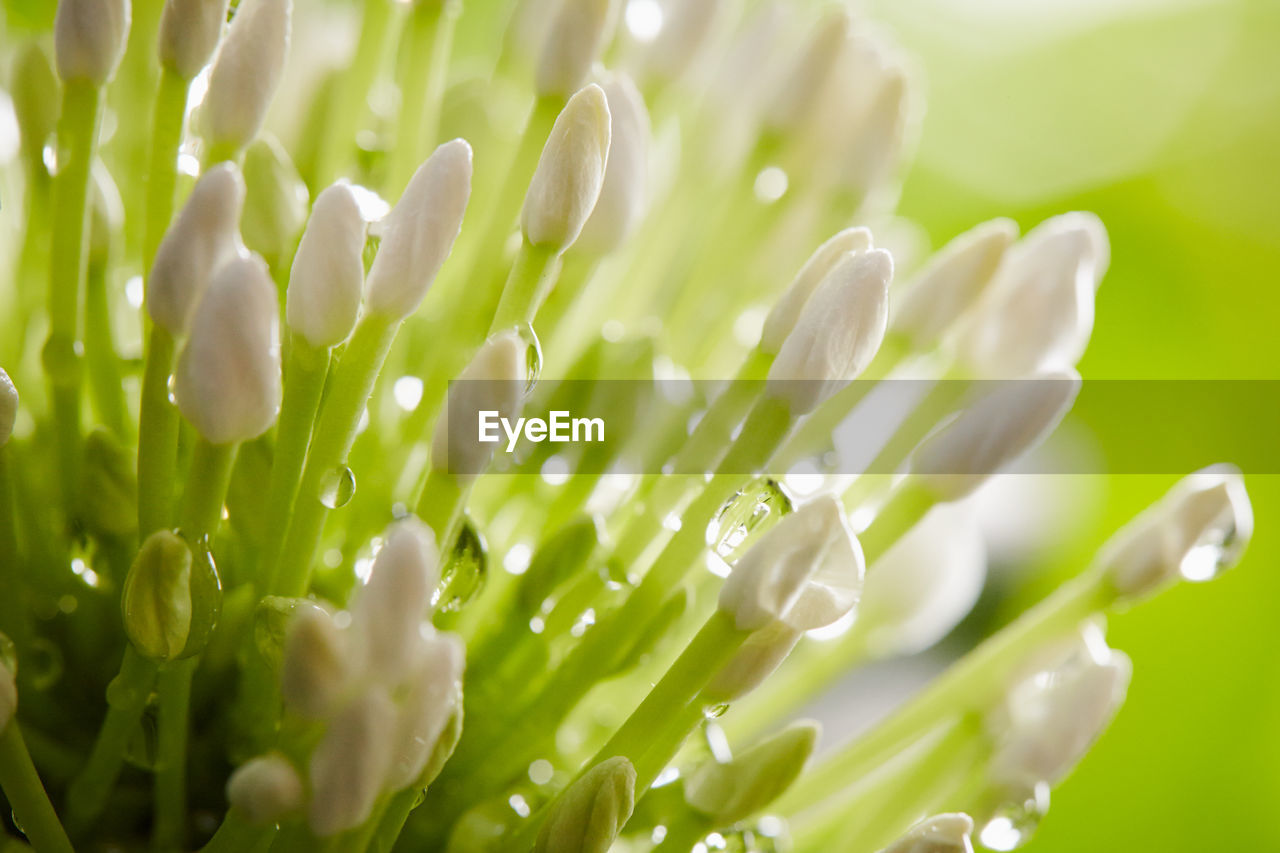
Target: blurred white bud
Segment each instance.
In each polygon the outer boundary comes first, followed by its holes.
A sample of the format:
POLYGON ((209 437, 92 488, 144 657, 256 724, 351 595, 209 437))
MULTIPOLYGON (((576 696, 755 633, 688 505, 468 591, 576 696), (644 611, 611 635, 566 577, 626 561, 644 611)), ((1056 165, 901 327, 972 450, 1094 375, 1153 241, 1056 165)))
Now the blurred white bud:
POLYGON ((345 637, 328 612, 317 606, 299 608, 287 631, 281 665, 281 693, 287 707, 304 716, 315 718, 327 716, 346 687, 352 673, 345 637))
POLYGON ((352 629, 363 645, 363 667, 366 674, 393 684, 401 681, 412 664, 421 624, 428 614, 431 599, 440 577, 437 543, 433 531, 415 518, 409 517, 392 525, 374 560, 368 583, 357 591, 352 609, 352 629))
POLYGON ((559 9, 549 25, 535 73, 535 88, 539 96, 558 96, 566 98, 583 86, 589 77, 594 63, 599 55, 615 19, 613 12, 614 0, 561 0, 559 9))
POLYGON ((719 608, 732 615, 739 630, 757 630, 778 621, 798 631, 811 630, 834 623, 858 604, 865 567, 861 547, 850 530, 839 502, 825 494, 786 516, 746 552, 725 581, 719 597, 719 608))
POLYGON ((731 4, 725 0, 678 0, 664 4, 662 26, 654 40, 640 45, 635 65, 645 80, 656 80, 663 84, 678 82, 687 72, 703 51, 731 4))
POLYGON ((58 76, 64 81, 86 81, 101 86, 111 79, 124 53, 130 26, 130 3, 126 0, 59 0, 55 14, 54 31, 55 60, 58 76))
POLYGON ((968 495, 989 478, 1043 442, 1070 410, 1080 390, 1080 375, 1069 368, 1041 373, 1028 379, 997 382, 993 388, 924 440, 913 453, 910 472, 941 501, 954 501, 968 495))
POLYGON ((906 74, 901 68, 890 68, 882 73, 874 96, 850 138, 844 142, 840 155, 838 182, 848 191, 860 197, 866 196, 887 179, 902 153, 905 141, 910 104, 909 82, 906 74))
POLYGON ((836 266, 848 255, 871 250, 873 243, 871 231, 864 227, 852 227, 843 230, 829 238, 814 251, 766 317, 760 339, 760 348, 767 353, 777 354, 799 319, 806 304, 836 266))
POLYGON ((596 204, 574 244, 575 249, 596 256, 603 256, 617 249, 635 229, 645 212, 648 175, 648 150, 650 142, 649 116, 642 97, 632 81, 623 74, 615 74, 601 84, 607 99, 610 118, 610 138, 604 176, 596 204))
POLYGON ((526 238, 535 246, 548 245, 562 252, 574 243, 594 209, 601 190, 610 146, 610 111, 605 93, 598 85, 590 84, 573 95, 557 118, 542 152, 523 205, 521 221, 526 238))
POLYGON ((221 163, 203 174, 197 182, 184 206, 166 232, 158 248, 148 281, 146 298, 148 311, 154 322, 177 338, 186 334, 196 305, 200 300, 215 269, 235 252, 239 239, 238 225, 246 193, 245 183, 238 168, 232 163, 221 163))
POLYGON ((269 132, 254 140, 245 151, 242 168, 247 190, 240 230, 246 246, 271 260, 273 265, 283 262, 296 247, 299 235, 306 223, 310 198, 308 190, 286 150, 269 132))
POLYGON ((260 131, 282 75, 290 39, 292 0, 244 0, 237 9, 213 64, 207 93, 201 108, 211 143, 240 150, 246 148, 260 131))
POLYGON ((719 705, 733 702, 755 690, 781 665, 802 637, 804 632, 783 622, 774 622, 753 632, 734 655, 713 677, 704 689, 703 697, 708 705, 719 705))
POLYGON ((15 386, 5 370, 0 367, 0 449, 6 445, 12 434, 18 411, 19 396, 15 386))
POLYGON ((817 722, 800 721, 785 728, 727 762, 706 761, 691 772, 684 783, 684 800, 694 809, 714 818, 717 826, 728 826, 746 819, 766 808, 792 784, 804 768, 816 745, 821 729, 817 722))
POLYGON ((1253 524, 1251 503, 1240 472, 1230 465, 1215 465, 1192 474, 1179 481, 1163 498, 1116 533, 1100 550, 1098 562, 1109 575, 1118 594, 1125 599, 1143 598, 1180 579, 1207 581, 1237 562, 1251 539, 1253 524))
POLYGON ((317 349, 332 347, 346 338, 354 325, 359 308, 364 277, 363 254, 365 239, 365 225, 355 196, 348 184, 339 182, 323 190, 316 199, 293 261, 286 298, 286 319, 291 330, 317 349))
POLYGON ((367 309, 398 319, 406 317, 418 307, 450 252, 461 228, 471 189, 472 150, 464 140, 456 139, 439 146, 417 170, 399 200, 386 219, 381 244, 368 275, 366 301, 367 309))
POLYGON ((534 853, 606 853, 612 846, 620 831, 630 817, 634 807, 636 774, 630 762, 625 757, 617 756, 605 760, 591 768, 575 781, 554 801, 534 848, 534 853))
POLYGON ((997 218, 981 224, 956 237, 932 256, 923 268, 895 300, 890 329, 906 338, 914 349, 924 352, 933 349, 942 337, 980 298, 1009 247, 1017 239, 1018 227, 1011 219, 997 218))
POLYGON ((276 290, 264 262, 258 256, 239 256, 224 263, 214 274, 194 314, 191 333, 179 357, 175 374, 174 388, 177 406, 204 439, 216 445, 247 441, 263 434, 273 424, 281 402, 281 373, 276 290))
POLYGON ((929 817, 913 825, 906 834, 889 846, 883 849, 880 853, 973 853, 971 838, 975 823, 968 815, 961 813, 949 813, 929 817))
POLYGON ((308 826, 317 836, 328 837, 359 825, 369 818, 378 797, 382 791, 392 760, 396 719, 396 708, 383 688, 374 686, 366 689, 354 697, 329 721, 324 735, 312 754, 309 770, 311 796, 308 812, 308 826))
POLYGON ((786 401, 793 416, 808 413, 857 377, 871 361, 882 343, 888 319, 888 290, 893 271, 892 257, 881 248, 843 257, 829 273, 804 306, 794 326, 781 346, 768 375, 767 394, 786 401))
POLYGON ((475 478, 486 469, 499 442, 504 440, 496 418, 506 418, 513 424, 521 409, 528 374, 527 345, 513 330, 491 337, 451 386, 444 411, 436 426, 431 449, 432 466, 460 478, 475 478), (494 434, 499 439, 492 442, 479 440, 481 412, 493 413, 494 434))
POLYGON ((277 752, 253 758, 236 769, 227 780, 226 793, 228 803, 245 817, 248 822, 255 825, 264 825, 278 823, 299 810, 303 800, 303 786, 298 774, 289 760, 277 752))
POLYGON ((465 645, 457 634, 430 632, 426 638, 419 638, 414 645, 416 661, 398 715, 394 755, 388 783, 391 790, 399 790, 417 783, 452 715, 457 712, 461 696, 461 686, 465 664, 465 645))
POLYGON ((837 69, 841 54, 852 25, 849 12, 842 8, 833 8, 825 14, 799 49, 793 64, 774 91, 765 112, 765 126, 776 132, 784 132, 798 127, 808 121, 821 103, 833 73, 837 69))
POLYGON ((207 65, 219 40, 226 19, 229 0, 166 0, 160 19, 158 51, 161 65, 190 81, 207 65))

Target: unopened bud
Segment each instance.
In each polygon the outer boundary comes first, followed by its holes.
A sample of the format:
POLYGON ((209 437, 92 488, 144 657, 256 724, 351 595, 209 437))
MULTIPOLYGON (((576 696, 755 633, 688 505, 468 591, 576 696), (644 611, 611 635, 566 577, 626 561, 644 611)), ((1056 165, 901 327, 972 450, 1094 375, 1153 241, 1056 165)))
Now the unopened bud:
POLYGON ((832 75, 839 63, 840 55, 851 28, 851 20, 847 9, 832 9, 816 26, 805 43, 800 48, 793 65, 786 74, 773 94, 765 113, 765 123, 773 131, 786 131, 802 125, 813 115, 820 103, 832 75))
POLYGON ((563 0, 548 29, 536 69, 535 82, 537 93, 542 96, 557 95, 566 98, 584 84, 590 75, 593 64, 600 53, 613 20, 613 0, 563 0))
POLYGON ((58 0, 54 27, 54 45, 58 76, 64 81, 85 81, 101 86, 111 79, 123 55, 130 26, 130 5, 128 0, 58 0))
POLYGON ((927 818, 914 825, 905 835, 886 848, 880 853, 974 853, 970 837, 974 827, 973 821, 968 815, 961 813, 948 813, 927 818))
POLYGON ((286 300, 286 319, 291 330, 317 349, 329 348, 339 343, 349 335, 358 313, 364 277, 363 254, 365 239, 365 224, 350 186, 341 182, 330 186, 320 193, 315 202, 292 265, 286 300))
POLYGON ((329 613, 317 607, 299 609, 286 635, 281 668, 281 692, 286 706, 300 714, 314 718, 324 717, 330 712, 347 684, 351 669, 345 639, 329 613))
POLYGON ((375 557, 368 583, 357 592, 352 610, 353 628, 364 644, 364 668, 374 677, 395 684, 405 676, 416 651, 420 625, 427 616, 432 596, 440 579, 437 542, 431 530, 416 518, 410 517, 393 525, 386 535, 386 540, 375 557))
POLYGON ((19 396, 15 386, 5 370, 0 367, 0 448, 4 447, 8 442, 13 432, 18 410, 19 396))
POLYGON ((715 675, 704 689, 702 695, 707 705, 714 706, 733 702, 753 691, 775 672, 801 639, 803 632, 782 622, 775 622, 753 632, 732 657, 715 675))
POLYGON ((207 65, 220 38, 227 14, 228 0, 166 0, 160 19, 158 52, 162 66, 186 80, 191 80, 207 65))
POLYGON ((726 0, 685 0, 664 6, 662 25, 655 39, 642 46, 637 63, 645 78, 652 78, 667 84, 679 81, 695 62, 707 44, 724 14, 730 5, 726 0))
POLYGON ((603 181, 596 204, 574 244, 575 249, 596 256, 603 256, 617 249, 635 229, 644 213, 648 178, 648 150, 650 139, 649 116, 642 97, 632 81, 624 75, 616 74, 601 85, 607 97, 610 119, 610 139, 603 181))
POLYGON ((247 191, 241 228, 246 246, 274 262, 288 257, 306 220, 309 193, 288 154, 274 137, 267 135, 253 142, 245 152, 243 170, 247 191))
POLYGON ((191 628, 193 611, 191 577, 192 569, 192 554, 186 542, 175 534, 162 530, 154 533, 144 542, 125 580, 121 597, 125 631, 135 648, 145 657, 162 661, 176 659, 186 647, 191 628))
POLYGON ((691 807, 713 818, 717 826, 725 826, 740 822, 763 810, 788 789, 803 770, 816 745, 821 729, 818 723, 800 720, 727 762, 707 761, 695 769, 684 782, 684 798, 691 807))
POLYGON ((795 326, 811 297, 832 271, 847 255, 870 250, 872 246, 872 233, 864 227, 852 227, 838 232, 818 247, 809 258, 766 317, 760 339, 760 348, 764 351, 776 355, 795 326))
POLYGON ((575 93, 558 116, 545 145, 525 198, 521 221, 526 238, 535 246, 548 246, 562 252, 574 243, 595 206, 600 193, 610 146, 610 112, 604 90, 592 83, 575 93))
POLYGON ((478 426, 483 418, 490 419, 496 436, 501 417, 513 422, 521 409, 527 377, 527 346, 519 335, 512 331, 500 333, 489 339, 451 387, 444 413, 437 424, 432 443, 431 455, 433 467, 461 478, 476 478, 487 468, 500 438, 490 441, 480 441, 478 426))
POLYGON ((262 598, 255 607, 253 629, 255 646, 260 656, 275 674, 280 672, 285 646, 290 629, 300 610, 307 609, 320 611, 327 619, 327 615, 320 606, 310 599, 295 598, 269 595, 262 598))
POLYGON ((293 765, 280 753, 272 753, 251 759, 233 772, 227 782, 226 793, 228 803, 245 817, 248 822, 255 825, 275 824, 295 813, 301 808, 304 793, 301 780, 293 765))
POLYGON ((850 192, 861 198, 867 195, 886 179, 900 156, 904 145, 909 111, 909 93, 907 76, 901 69, 891 68, 882 74, 876 93, 866 112, 856 124, 852 138, 845 142, 841 154, 839 182, 850 192))
POLYGON ((610 849, 622 828, 630 817, 634 807, 636 774, 630 762, 624 757, 616 756, 598 763, 569 786, 555 802, 537 839, 534 849, 535 853, 605 853, 610 849))
POLYGON ((18 53, 13 67, 10 93, 21 139, 21 148, 31 167, 43 168, 42 156, 45 146, 55 129, 58 116, 59 94, 58 81, 48 58, 38 42, 33 41, 27 43, 18 53))
POLYGON ((583 569, 590 556, 601 543, 603 533, 600 521, 595 517, 584 517, 570 523, 544 539, 532 556, 528 568, 520 578, 517 592, 521 613, 531 615, 563 582, 583 569))
POLYGON ((460 707, 462 677, 465 664, 465 646, 459 636, 446 633, 430 633, 427 638, 408 644, 416 653, 416 659, 399 712, 395 739, 396 745, 388 782, 391 790, 399 790, 418 783, 448 724, 460 707))
POLYGON ((313 752, 309 770, 311 797, 308 813, 308 823, 312 832, 321 837, 328 837, 361 824, 369 818, 386 779, 392 760, 396 715, 396 709, 384 689, 374 686, 354 698, 329 722, 324 736, 313 752))
POLYGON ((208 91, 201 108, 211 144, 244 150, 260 131, 282 75, 290 38, 292 0, 245 0, 238 7, 212 68, 208 91))

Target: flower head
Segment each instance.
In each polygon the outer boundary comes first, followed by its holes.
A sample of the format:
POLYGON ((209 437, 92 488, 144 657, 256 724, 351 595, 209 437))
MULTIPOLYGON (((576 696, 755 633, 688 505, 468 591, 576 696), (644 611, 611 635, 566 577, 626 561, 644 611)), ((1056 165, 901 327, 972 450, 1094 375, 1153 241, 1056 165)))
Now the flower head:
POLYGON ((397 710, 383 687, 371 686, 350 699, 328 723, 324 735, 312 754, 309 769, 311 797, 308 809, 308 826, 317 836, 328 837, 359 825, 368 819, 383 788, 392 763, 397 710))
POLYGON ((562 252, 575 242, 596 205, 603 183, 611 136, 611 116, 607 98, 602 88, 592 83, 573 95, 557 118, 544 147, 525 199, 521 222, 526 238, 535 246, 547 245, 562 252))
POLYGON ((794 328, 810 299, 831 273, 849 255, 872 249, 872 233, 864 227, 852 227, 843 230, 829 238, 814 251, 766 317, 760 340, 760 348, 766 352, 777 354, 794 328))
POLYGON ((375 559, 368 582, 355 596, 352 625, 364 645, 363 666, 366 672, 392 683, 398 682, 411 665, 422 620, 427 617, 432 596, 439 581, 438 549, 435 537, 430 529, 415 518, 408 518, 393 525, 375 559))
POLYGON ((282 75, 290 38, 292 0, 246 0, 238 8, 213 64, 208 91, 202 109, 209 140, 216 145, 224 145, 239 150, 246 149, 260 131, 282 75))
POLYGON ((412 646, 415 651, 413 668, 409 675, 406 693, 398 712, 396 746, 388 780, 391 790, 399 790, 419 782, 451 719, 460 709, 462 680, 465 663, 465 647, 460 637, 454 634, 428 631, 425 637, 419 637, 412 646))
POLYGON ((123 55, 130 27, 130 4, 125 0, 60 0, 57 5, 54 28, 54 42, 56 65, 59 77, 64 81, 85 81, 101 86, 111 79, 123 55))
POLYGON ((221 36, 227 13, 228 0, 166 0, 160 19, 159 32, 159 55, 162 66, 187 80, 194 78, 208 63, 221 36))
POLYGON ((630 79, 622 74, 613 74, 601 84, 607 98, 610 120, 610 138, 604 175, 597 200, 574 245, 576 250, 600 256, 616 250, 634 230, 645 212, 648 149, 650 140, 649 116, 642 97, 630 79))
POLYGON ((358 311, 364 279, 363 252, 365 241, 365 224, 350 185, 340 181, 321 192, 313 205, 310 218, 294 257, 286 298, 286 319, 292 332, 301 336, 313 347, 320 349, 334 346, 346 338, 354 325, 358 311))
POLYGON ((635 800, 636 773, 630 762, 624 757, 613 757, 599 763, 570 785, 556 801, 537 839, 534 849, 535 853, 606 853, 631 815, 635 800))

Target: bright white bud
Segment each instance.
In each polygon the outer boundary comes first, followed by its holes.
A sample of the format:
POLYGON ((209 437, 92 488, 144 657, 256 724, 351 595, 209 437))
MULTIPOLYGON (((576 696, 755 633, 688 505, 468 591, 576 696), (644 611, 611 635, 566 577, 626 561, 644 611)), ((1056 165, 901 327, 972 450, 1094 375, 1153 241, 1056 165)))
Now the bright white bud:
POLYGON ((344 636, 329 613, 317 606, 308 606, 299 609, 286 634, 281 666, 281 693, 286 706, 303 716, 321 718, 328 715, 346 686, 352 669, 344 636))
POLYGON ((325 734, 313 752, 309 769, 311 796, 308 812, 308 823, 312 832, 321 837, 327 837, 359 825, 369 818, 379 795, 382 791, 392 760, 397 709, 382 687, 370 687, 353 698, 329 721, 325 734))
POLYGON ((4 732, 17 710, 18 696, 14 674, 5 663, 0 662, 0 732, 4 732))
POLYGON ((188 199, 160 242, 147 284, 147 309, 154 322, 177 338, 186 334, 196 305, 204 293, 215 269, 235 252, 239 239, 238 227, 246 192, 245 183, 238 168, 232 163, 222 163, 204 173, 196 183, 188 199))
POLYGON ((836 8, 829 11, 817 25, 799 51, 794 63, 773 93, 765 113, 765 124, 771 130, 782 132, 796 128, 811 118, 821 103, 833 73, 838 67, 841 54, 852 25, 848 10, 836 8))
POLYGON ((130 26, 130 3, 126 0, 59 0, 55 16, 54 31, 55 61, 58 75, 64 82, 81 81, 102 85, 111 79, 124 53, 130 26))
POLYGON ((825 494, 786 516, 747 551, 735 566, 721 589, 718 608, 732 615, 739 630, 757 630, 778 621, 798 631, 808 631, 834 623, 858 604, 865 567, 861 547, 850 530, 839 502, 825 494))
POLYGON ((637 66, 646 79, 653 78, 665 83, 673 83, 681 79, 701 54, 730 4, 724 0, 678 0, 678 2, 665 4, 661 29, 653 40, 641 46, 637 66))
POLYGON ((781 346, 768 375, 767 392, 769 396, 786 401, 793 416, 808 413, 857 377, 871 361, 883 340, 888 318, 888 290, 893 271, 892 259, 887 251, 876 249, 843 257, 829 273, 804 306, 794 326, 781 346))
POLYGON ((556 95, 567 98, 585 83, 600 52, 614 17, 612 13, 613 0, 562 0, 559 10, 551 22, 545 38, 535 74, 535 85, 538 96, 556 95))
POLYGON ((363 644, 363 666, 367 674, 390 683, 398 683, 409 669, 416 651, 420 625, 427 616, 432 596, 440 579, 437 543, 433 531, 415 518, 409 517, 391 527, 382 546, 375 557, 368 583, 357 591, 352 611, 354 631, 363 644))
POLYGON ((939 505, 873 564, 866 578, 858 615, 858 629, 866 638, 867 645, 876 656, 912 654, 927 649, 947 635, 966 616, 978 599, 986 576, 986 546, 978 526, 963 507, 939 505))
POLYGON ((557 118, 542 152, 524 202, 521 221, 525 235, 531 244, 551 246, 560 251, 567 249, 578 237, 595 206, 601 190, 610 146, 610 111, 605 93, 598 85, 590 84, 573 95, 557 118))
POLYGON ((714 818, 717 825, 726 826, 740 822, 765 809, 792 784, 804 768, 816 745, 821 729, 816 722, 800 721, 775 734, 725 763, 709 760, 700 765, 689 774, 684 784, 684 800, 694 809, 714 818))
POLYGON ((1240 472, 1232 466, 1216 465, 1192 474, 1181 480, 1159 501, 1115 534, 1101 549, 1098 561, 1108 573, 1119 595, 1127 599, 1143 598, 1180 579, 1209 580, 1238 561, 1251 538, 1253 523, 1251 504, 1240 472))
POLYGON ((216 271, 194 314, 191 333, 178 361, 175 376, 175 397, 178 408, 203 438, 214 444, 243 442, 261 436, 274 422, 281 400, 281 375, 276 290, 264 262, 258 256, 240 256, 227 261, 216 271))
POLYGON ((760 348, 767 353, 777 354, 799 319, 806 304, 836 266, 848 255, 870 250, 873 244, 871 231, 864 227, 851 227, 838 232, 818 247, 808 259, 766 317, 760 339, 760 348))
POLYGON ((303 786, 298 774, 289 760, 277 752, 253 758, 236 769, 227 781, 226 794, 228 803, 245 817, 250 824, 260 825, 277 823, 299 810, 303 800, 303 786))
POLYGON ((439 146, 414 174, 399 201, 385 220, 381 244, 368 275, 366 309, 398 319, 406 317, 418 307, 451 250, 461 228, 471 189, 472 149, 464 140, 456 139, 439 146))
POLYGON ((390 790, 399 790, 417 783, 451 717, 457 710, 461 695, 461 686, 465 663, 465 645, 457 634, 431 632, 426 639, 419 638, 411 647, 415 649, 416 660, 399 712, 393 762, 388 780, 390 790))
POLYGON ((977 302, 995 273, 1008 248, 1018 237, 1018 227, 1011 219, 999 218, 984 223, 956 237, 934 255, 895 301, 891 325, 893 331, 905 337, 916 350, 925 351, 932 349, 959 318, 977 302))
POLYGON ((292 0, 244 0, 238 8, 213 64, 207 93, 201 108, 211 143, 241 150, 247 147, 260 131, 282 75, 290 38, 292 0))
POLYGON ((19 397, 15 386, 5 370, 0 367, 0 449, 7 443, 12 434, 17 415, 19 397))
POLYGON ((445 410, 436 427, 432 442, 431 457, 433 466, 460 478, 475 478, 487 468, 499 442, 479 441, 480 412, 493 412, 493 434, 500 434, 499 417, 514 423, 521 409, 528 374, 527 345, 513 330, 495 335, 488 340, 450 388, 445 410))
POLYGON ((365 225, 354 194, 346 182, 339 182, 323 190, 316 200, 293 261, 286 299, 286 319, 291 330, 317 349, 332 347, 346 338, 354 325, 359 308, 364 277, 363 252, 365 241, 365 225))
POLYGON ((971 493, 986 480, 1043 442, 1071 408, 1080 389, 1081 379, 1073 369, 1044 372, 1028 379, 997 382, 995 387, 923 441, 913 453, 911 473, 942 502, 955 501, 971 493))
POLYGON ((228 0, 166 0, 160 19, 158 51, 161 65, 187 80, 193 79, 209 61, 221 35, 229 4, 228 0))
POLYGON ((804 632, 783 622, 774 622, 753 632, 728 662, 717 672, 704 689, 703 696, 708 705, 721 705, 735 701, 753 691, 775 672, 803 636, 804 632))
POLYGON ((622 828, 630 817, 634 807, 636 774, 630 762, 625 757, 617 756, 600 762, 571 784, 555 801, 534 846, 534 853, 607 853, 622 828))
POLYGON ((880 852, 883 853, 974 853, 970 837, 974 828, 973 820, 967 815, 962 813, 949 813, 926 818, 916 824, 901 838, 880 852))
POLYGON ((635 229, 645 210, 650 132, 649 116, 642 97, 632 81, 626 75, 616 74, 602 84, 607 100, 610 118, 610 138, 604 176, 597 201, 574 245, 576 250, 600 257, 616 250, 635 229))
POLYGON ((883 72, 874 97, 840 154, 840 183, 849 191, 861 196, 868 194, 887 178, 903 149, 910 105, 908 79, 901 68, 892 68, 883 72))

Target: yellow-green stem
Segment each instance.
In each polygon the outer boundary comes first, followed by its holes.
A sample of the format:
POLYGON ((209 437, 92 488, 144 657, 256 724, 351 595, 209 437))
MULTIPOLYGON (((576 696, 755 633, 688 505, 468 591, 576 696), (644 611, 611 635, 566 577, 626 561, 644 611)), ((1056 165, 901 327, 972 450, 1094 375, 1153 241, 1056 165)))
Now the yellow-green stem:
POLYGON ((401 192, 437 138, 441 106, 446 85, 454 31, 461 8, 461 0, 441 0, 441 2, 417 3, 411 10, 401 38, 402 67, 399 77, 401 108, 398 132, 391 157, 390 186, 393 195, 401 192))
POLYGON ((73 853, 73 849, 65 831, 49 799, 24 743, 17 721, 11 720, 0 734, 0 784, 12 810, 14 819, 38 853, 73 853))
POLYGON ((148 275, 160 243, 173 215, 177 172, 177 162, 186 110, 190 82, 171 69, 163 69, 153 111, 146 200, 146 224, 143 263, 148 275))
POLYGON ((140 541, 156 530, 171 526, 173 518, 174 484, 176 478, 179 428, 178 413, 169 396, 169 380, 173 364, 175 345, 172 335, 162 327, 154 325, 148 340, 141 391, 137 472, 138 488, 138 526, 140 541))

